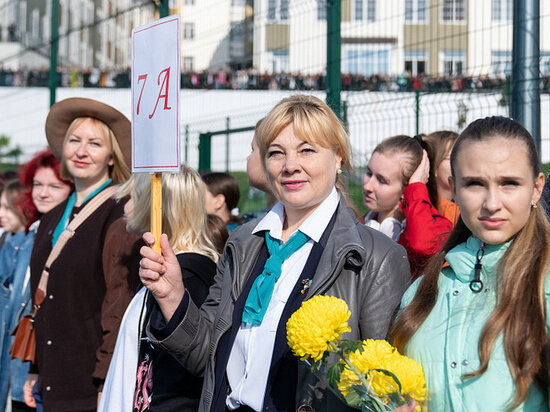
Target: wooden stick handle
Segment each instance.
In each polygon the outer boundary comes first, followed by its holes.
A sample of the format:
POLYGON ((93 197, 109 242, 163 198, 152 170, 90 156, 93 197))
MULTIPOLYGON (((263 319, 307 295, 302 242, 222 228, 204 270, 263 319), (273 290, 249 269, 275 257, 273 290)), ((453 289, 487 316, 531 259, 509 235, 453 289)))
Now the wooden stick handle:
POLYGON ((153 246, 153 250, 160 254, 161 253, 160 242, 160 237, 162 233, 162 182, 161 173, 155 173, 151 175, 151 232, 154 236, 155 242, 153 246))

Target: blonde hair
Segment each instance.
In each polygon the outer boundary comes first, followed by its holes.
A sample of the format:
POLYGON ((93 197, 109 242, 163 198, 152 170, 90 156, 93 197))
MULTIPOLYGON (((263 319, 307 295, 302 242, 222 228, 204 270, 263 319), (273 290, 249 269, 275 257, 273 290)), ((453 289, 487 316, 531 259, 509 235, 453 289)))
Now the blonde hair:
POLYGON ((316 143, 326 148, 332 149, 342 157, 342 167, 348 171, 352 168, 351 163, 352 151, 348 135, 343 125, 328 105, 318 98, 310 95, 295 95, 281 100, 257 126, 256 132, 257 140, 263 164, 265 169, 265 157, 268 147, 284 128, 292 123, 296 136, 308 143, 316 143))
MULTIPOLYGON (((73 133, 75 129, 79 127, 83 122, 89 119, 94 130, 102 135, 109 150, 113 161, 113 165, 109 167, 109 176, 112 180, 114 184, 120 184, 125 182, 129 178, 130 174, 129 166, 125 162, 123 154, 117 139, 111 128, 99 119, 88 117, 78 117, 73 120, 66 132, 63 143, 64 148, 69 138, 73 133)), ((66 164, 66 160, 63 152, 60 170, 60 175, 62 179, 73 181, 73 177, 68 170, 66 164)))
MULTIPOLYGON (((168 173, 162 173, 162 230, 168 237, 170 244, 175 251, 193 252, 205 255, 211 258, 214 262, 218 261, 219 255, 215 246, 208 236, 207 216, 204 207, 204 187, 200 177, 192 168, 182 165, 178 174, 168 173)), ((150 229, 151 190, 150 181, 150 174, 133 174, 131 180, 121 188, 118 197, 123 197, 133 182, 133 198, 134 204, 131 216, 127 216, 127 227, 129 231, 140 235, 150 229)))

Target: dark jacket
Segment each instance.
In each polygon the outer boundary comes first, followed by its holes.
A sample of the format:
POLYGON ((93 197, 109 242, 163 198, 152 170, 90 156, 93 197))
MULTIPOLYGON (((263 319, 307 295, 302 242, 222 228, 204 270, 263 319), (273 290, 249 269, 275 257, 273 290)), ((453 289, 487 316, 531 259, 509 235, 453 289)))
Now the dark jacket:
MULTIPOLYGON (((138 365, 145 361, 146 354, 152 362, 152 389, 153 393, 149 411, 156 412, 176 411, 183 412, 193 412, 197 410, 203 383, 202 378, 192 375, 167 352, 161 347, 157 348, 148 344, 146 340, 141 339, 139 347, 140 349, 138 361, 138 365)), ((176 255, 182 271, 184 283, 195 305, 200 306, 208 295, 209 287, 213 285, 216 266, 214 262, 207 256, 195 253, 183 253, 176 255)), ((147 308, 145 322, 147 322, 151 312, 156 303, 152 297, 147 302, 147 308)))
MULTIPOLYGON (((351 312, 349 323, 352 331, 343 336, 348 339, 386 338, 390 321, 399 304, 402 295, 410 283, 410 272, 405 250, 386 236, 359 223, 341 197, 336 214, 334 227, 320 258, 312 285, 305 294, 305 299, 320 294, 335 296, 346 300, 351 312)), ((216 378, 215 373, 217 347, 222 337, 231 329, 234 306, 248 280, 264 242, 262 234, 251 234, 258 221, 252 221, 236 229, 228 241, 223 255, 218 265, 215 282, 205 303, 199 308, 190 301, 183 319, 174 332, 159 342, 148 328, 149 338, 168 349, 190 372, 205 376, 199 411, 210 411, 216 378)), ((325 396, 324 387, 310 372, 308 367, 302 361, 299 365, 295 400, 297 411, 337 411, 346 409, 345 405, 333 397, 325 396)))
MULTIPOLYGON (((36 316, 36 365, 32 368, 39 376, 39 387, 42 391, 45 411, 76 411, 96 409, 98 387, 105 378, 114 347, 121 319, 139 284, 138 273, 140 240, 137 236, 127 234, 122 216, 124 203, 109 199, 81 224, 51 266, 46 297, 36 316)), ((34 298, 43 267, 52 248, 51 241, 53 232, 63 213, 67 203, 66 201, 42 217, 31 258, 31 296, 34 298)), ((73 208, 72 218, 79 208, 73 208)))

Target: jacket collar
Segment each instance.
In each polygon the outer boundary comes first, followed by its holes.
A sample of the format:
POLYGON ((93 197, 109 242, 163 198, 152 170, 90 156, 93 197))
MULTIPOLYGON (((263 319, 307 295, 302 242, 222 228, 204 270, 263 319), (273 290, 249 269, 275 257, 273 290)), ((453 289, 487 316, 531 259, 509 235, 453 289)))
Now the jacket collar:
POLYGON ((306 299, 323 291, 326 287, 326 285, 330 285, 346 262, 354 266, 361 267, 365 261, 366 252, 357 227, 358 223, 353 213, 347 206, 343 196, 340 196, 339 204, 336 213, 336 220, 318 265, 314 280, 306 295, 306 299))
MULTIPOLYGON (((355 252, 350 256, 349 263, 355 266, 362 266, 365 259, 366 252, 357 228, 358 223, 352 212, 346 204, 341 195, 336 212, 336 218, 334 226, 318 265, 314 280, 307 292, 306 299, 314 295, 327 284, 331 283, 332 277, 338 274, 350 252, 355 252)), ((235 229, 227 242, 227 250, 231 251, 234 264, 239 266, 238 271, 246 275, 241 278, 233 280, 234 293, 239 294, 250 274, 260 249, 264 241, 262 233, 251 234, 257 224, 266 214, 255 220, 247 223, 235 229), (239 284, 235 285, 236 280, 239 284)))
MULTIPOLYGON (((456 246, 448 252, 445 259, 449 264, 459 280, 464 283, 470 282, 474 277, 474 267, 476 263, 477 254, 483 245, 480 239, 470 236, 466 241, 456 246)), ((481 279, 487 276, 493 275, 496 271, 498 263, 513 240, 507 242, 495 245, 485 244, 484 248, 484 252, 481 263, 482 263, 481 279)))

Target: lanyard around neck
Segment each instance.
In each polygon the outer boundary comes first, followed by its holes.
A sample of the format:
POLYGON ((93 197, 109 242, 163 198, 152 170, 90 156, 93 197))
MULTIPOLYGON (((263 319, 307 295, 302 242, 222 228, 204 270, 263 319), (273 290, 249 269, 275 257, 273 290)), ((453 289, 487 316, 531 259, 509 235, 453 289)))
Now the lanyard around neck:
MULTIPOLYGON (((59 237, 63 231, 67 228, 69 221, 71 213, 76 203, 76 191, 74 191, 69 197, 65 210, 61 219, 58 223, 55 229, 54 233, 52 237, 52 247, 55 245, 59 237)), ((86 197, 79 207, 81 207, 88 201, 112 182, 112 179, 109 179, 105 182, 86 197)))

